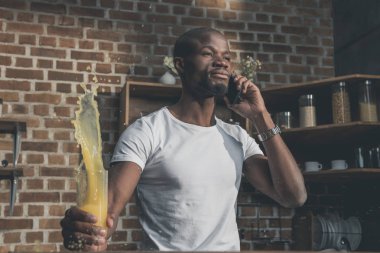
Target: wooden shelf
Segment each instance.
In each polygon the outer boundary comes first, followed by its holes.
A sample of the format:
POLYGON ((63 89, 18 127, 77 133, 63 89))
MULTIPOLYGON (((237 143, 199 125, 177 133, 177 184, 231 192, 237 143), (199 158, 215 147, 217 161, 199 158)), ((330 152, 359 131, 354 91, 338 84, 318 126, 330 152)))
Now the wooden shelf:
MULTIPOLYGON (((314 94, 316 98, 317 114, 317 120, 325 124, 331 122, 331 86, 342 81, 346 82, 348 90, 352 99, 351 103, 355 104, 357 97, 359 84, 369 79, 372 80, 380 80, 380 75, 374 75, 352 74, 354 75, 349 75, 308 82, 300 83, 264 88, 261 92, 264 98, 267 107, 270 112, 291 111, 297 115, 298 107, 298 98, 304 94, 314 94)), ((378 91, 378 98, 380 95, 380 81, 374 82, 374 84, 378 91)), ((357 113, 355 108, 351 108, 353 111, 353 118, 357 117, 357 113)))
POLYGON ((367 142, 371 142, 380 140, 380 122, 367 122, 355 121, 357 122, 352 122, 340 124, 329 124, 317 126, 316 127, 300 128, 283 129, 282 134, 283 138, 288 145, 299 145, 303 146, 303 142, 306 146, 315 145, 321 145, 326 144, 326 141, 330 143, 333 142, 339 142, 340 145, 347 143, 347 142, 352 143, 367 142))
POLYGON ((307 172, 303 173, 306 182, 310 182, 314 181, 321 182, 333 182, 346 181, 367 180, 365 179, 374 180, 380 180, 380 168, 350 168, 343 170, 324 170, 316 172, 307 172))

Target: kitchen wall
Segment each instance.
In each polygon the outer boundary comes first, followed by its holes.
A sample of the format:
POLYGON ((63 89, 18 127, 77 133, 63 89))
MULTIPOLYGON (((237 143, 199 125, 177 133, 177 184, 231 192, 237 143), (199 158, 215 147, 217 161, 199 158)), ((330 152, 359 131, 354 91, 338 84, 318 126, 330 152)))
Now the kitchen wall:
MULTIPOLYGON (((170 55, 176 36, 193 27, 210 26, 225 32, 237 63, 248 54, 262 61, 263 66, 258 75, 259 86, 278 85, 332 77, 334 73, 333 58, 333 42, 330 0, 138 0, 50 0, 42 1, 0 0, 0 97, 3 101, 2 116, 7 117, 17 117, 27 121, 27 132, 23 137, 19 164, 24 167, 24 175, 19 182, 14 216, 8 216, 9 204, 9 182, 0 181, 0 251, 58 251, 62 246, 59 222, 66 208, 75 204, 75 181, 73 173, 80 160, 80 150, 75 140, 71 121, 77 108, 77 96, 82 93, 79 83, 93 84, 100 84, 98 101, 100 110, 104 154, 110 155, 118 135, 119 93, 127 79, 147 81, 156 81, 166 71, 162 64, 164 56, 170 55)), ((291 239, 291 219, 295 210, 281 208, 244 184, 239 197, 238 221, 242 236, 242 249, 285 248, 287 244, 273 245, 255 241, 257 237, 291 239), (258 214, 260 218, 260 234, 256 234, 258 214)), ((117 233, 112 237, 110 249, 121 250, 135 250, 141 238, 135 203, 131 203, 126 207, 120 220, 117 233)), ((12 160, 12 136, 1 135, 0 159, 12 160)))

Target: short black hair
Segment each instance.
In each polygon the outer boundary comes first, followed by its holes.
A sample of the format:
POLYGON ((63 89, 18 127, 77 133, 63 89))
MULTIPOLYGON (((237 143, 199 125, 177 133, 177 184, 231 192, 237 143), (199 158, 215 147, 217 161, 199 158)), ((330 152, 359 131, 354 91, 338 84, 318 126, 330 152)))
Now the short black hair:
POLYGON ((205 36, 207 36, 211 33, 216 33, 222 35, 220 36, 224 36, 221 32, 215 29, 208 27, 199 27, 190 30, 182 34, 175 42, 173 56, 176 57, 185 57, 191 54, 194 47, 194 42, 197 41, 202 41, 209 38, 205 36))

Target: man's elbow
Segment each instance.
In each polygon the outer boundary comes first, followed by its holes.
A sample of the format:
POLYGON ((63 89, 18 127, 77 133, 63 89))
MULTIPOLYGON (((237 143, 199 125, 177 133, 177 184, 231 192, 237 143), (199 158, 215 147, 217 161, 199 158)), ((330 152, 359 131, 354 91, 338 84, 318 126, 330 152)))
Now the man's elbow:
POLYGON ((303 206, 307 199, 307 195, 306 191, 300 191, 299 193, 295 194, 288 195, 288 197, 283 200, 286 200, 281 203, 281 205, 287 208, 295 208, 303 206), (290 196, 292 197, 289 197, 290 196))

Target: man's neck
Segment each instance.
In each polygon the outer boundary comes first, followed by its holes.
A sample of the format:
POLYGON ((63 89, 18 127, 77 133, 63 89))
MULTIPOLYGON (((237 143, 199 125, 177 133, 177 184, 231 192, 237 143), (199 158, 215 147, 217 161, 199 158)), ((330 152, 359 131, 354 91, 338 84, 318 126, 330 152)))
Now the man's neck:
POLYGON ((214 108, 215 110, 215 100, 213 97, 201 101, 197 101, 191 98, 182 97, 175 105, 168 107, 169 111, 171 112, 173 116, 182 121, 191 124, 207 127, 215 125, 214 108))

